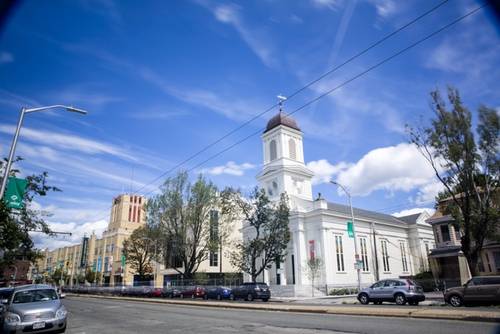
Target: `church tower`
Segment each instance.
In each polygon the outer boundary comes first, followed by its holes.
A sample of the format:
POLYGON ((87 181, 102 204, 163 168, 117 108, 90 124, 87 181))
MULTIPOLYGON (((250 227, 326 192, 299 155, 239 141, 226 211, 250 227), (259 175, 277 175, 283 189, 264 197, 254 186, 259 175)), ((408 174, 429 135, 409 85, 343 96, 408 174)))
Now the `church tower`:
POLYGON ((298 202, 294 199, 312 201, 312 191, 311 180, 314 175, 312 171, 307 168, 304 162, 303 140, 302 133, 295 120, 283 113, 280 102, 280 109, 279 113, 270 119, 262 136, 264 161, 263 170, 256 176, 261 186, 266 192, 271 200, 278 200, 281 193, 286 192, 292 202, 298 202))

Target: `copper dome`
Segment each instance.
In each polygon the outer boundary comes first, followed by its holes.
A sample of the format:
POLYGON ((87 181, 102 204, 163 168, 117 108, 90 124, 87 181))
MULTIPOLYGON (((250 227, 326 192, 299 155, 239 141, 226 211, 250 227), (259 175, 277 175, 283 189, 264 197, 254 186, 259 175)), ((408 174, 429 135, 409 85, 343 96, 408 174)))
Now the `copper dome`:
POLYGON ((296 130, 301 131, 297 124, 297 122, 291 117, 284 114, 286 113, 280 112, 278 114, 274 116, 269 120, 267 124, 266 129, 264 132, 265 133, 271 130, 280 125, 286 126, 296 130))

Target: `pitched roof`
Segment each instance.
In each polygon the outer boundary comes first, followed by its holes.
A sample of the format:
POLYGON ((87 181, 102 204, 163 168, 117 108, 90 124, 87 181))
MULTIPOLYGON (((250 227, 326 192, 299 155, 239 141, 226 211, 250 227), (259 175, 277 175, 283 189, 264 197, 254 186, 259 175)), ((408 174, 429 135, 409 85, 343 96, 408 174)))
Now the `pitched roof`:
MULTIPOLYGON (((379 221, 391 223, 402 224, 408 224, 408 223, 397 218, 391 215, 376 212, 357 208, 353 207, 354 216, 364 218, 369 220, 372 219, 379 221)), ((350 207, 346 205, 335 203, 328 202, 327 206, 329 210, 333 210, 350 216, 350 207)))
POLYGON ((418 221, 417 220, 422 213, 422 212, 414 214, 405 216, 397 217, 397 219, 401 220, 409 224, 414 224, 418 221))

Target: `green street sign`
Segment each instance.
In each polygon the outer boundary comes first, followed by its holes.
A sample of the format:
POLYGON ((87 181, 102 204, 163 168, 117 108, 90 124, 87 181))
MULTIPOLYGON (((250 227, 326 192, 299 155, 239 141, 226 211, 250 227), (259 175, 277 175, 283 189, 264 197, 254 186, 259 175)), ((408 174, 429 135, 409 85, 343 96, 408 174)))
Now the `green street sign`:
POLYGON ((7 188, 5 192, 4 201, 7 207, 14 209, 22 209, 24 206, 24 196, 27 185, 27 179, 21 179, 13 177, 9 177, 8 182, 7 188))
POLYGON ((354 226, 352 221, 348 221, 347 224, 347 230, 349 238, 354 238, 354 226))

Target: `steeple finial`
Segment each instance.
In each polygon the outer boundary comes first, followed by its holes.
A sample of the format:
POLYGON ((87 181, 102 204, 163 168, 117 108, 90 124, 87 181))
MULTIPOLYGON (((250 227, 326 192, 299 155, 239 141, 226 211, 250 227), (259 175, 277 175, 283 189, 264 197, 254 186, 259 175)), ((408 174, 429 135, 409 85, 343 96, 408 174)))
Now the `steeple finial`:
POLYGON ((280 94, 280 95, 277 96, 277 97, 279 101, 279 113, 283 113, 283 102, 287 100, 288 99, 284 96, 280 94))

